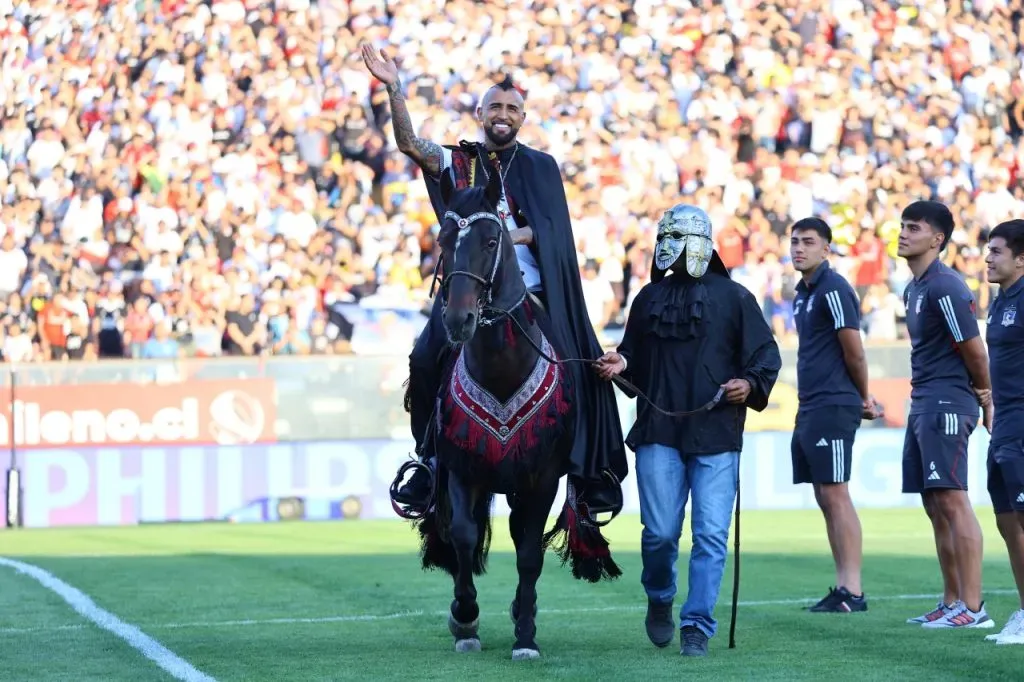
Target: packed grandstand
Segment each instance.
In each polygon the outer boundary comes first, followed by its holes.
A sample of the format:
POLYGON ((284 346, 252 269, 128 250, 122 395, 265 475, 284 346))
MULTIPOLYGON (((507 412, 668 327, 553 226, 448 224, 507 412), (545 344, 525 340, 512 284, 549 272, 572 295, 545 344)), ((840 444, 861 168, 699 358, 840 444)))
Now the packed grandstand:
POLYGON ((978 246, 986 228, 1022 212, 1022 0, 953 1, 811 0, 754 1, 442 0, 209 0, 0 3, 0 204, 0 349, 6 361, 106 357, 153 357, 408 351, 428 297, 436 221, 418 171, 393 145, 385 90, 364 69, 357 45, 365 40, 396 54, 419 135, 447 144, 478 137, 473 111, 480 93, 508 72, 527 95, 528 118, 519 139, 553 155, 561 163, 588 304, 595 327, 613 338, 637 290, 647 281, 655 223, 666 208, 684 199, 706 208, 713 220, 718 250, 734 277, 754 293, 781 340, 791 340, 795 274, 788 258, 787 227, 809 214, 827 218, 836 236, 834 263, 861 295, 868 343, 903 338, 901 294, 911 275, 894 250, 900 208, 915 198, 935 198, 953 206, 958 228, 943 257, 977 293, 982 317, 990 299, 978 246))

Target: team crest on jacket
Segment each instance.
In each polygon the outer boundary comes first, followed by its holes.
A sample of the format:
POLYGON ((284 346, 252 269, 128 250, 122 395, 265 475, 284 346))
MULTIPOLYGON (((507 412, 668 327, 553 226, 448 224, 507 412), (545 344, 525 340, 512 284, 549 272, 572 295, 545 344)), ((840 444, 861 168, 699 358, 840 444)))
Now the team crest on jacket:
POLYGON ((1015 323, 1016 315, 1016 306, 1012 306, 1004 311, 1001 322, 1001 326, 1007 327, 1011 326, 1015 323))

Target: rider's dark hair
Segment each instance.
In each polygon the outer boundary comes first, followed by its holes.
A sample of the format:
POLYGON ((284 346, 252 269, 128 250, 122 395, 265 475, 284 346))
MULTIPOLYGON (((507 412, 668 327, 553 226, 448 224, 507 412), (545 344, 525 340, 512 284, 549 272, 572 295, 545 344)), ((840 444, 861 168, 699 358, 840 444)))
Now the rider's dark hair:
POLYGON ((517 88, 510 74, 506 73, 503 80, 496 84, 496 87, 504 91, 509 91, 517 88))
POLYGON ((515 91, 519 93, 525 101, 526 95, 525 90, 516 85, 512 78, 511 74, 505 73, 504 78, 493 86, 492 87, 506 92, 511 91, 515 91))

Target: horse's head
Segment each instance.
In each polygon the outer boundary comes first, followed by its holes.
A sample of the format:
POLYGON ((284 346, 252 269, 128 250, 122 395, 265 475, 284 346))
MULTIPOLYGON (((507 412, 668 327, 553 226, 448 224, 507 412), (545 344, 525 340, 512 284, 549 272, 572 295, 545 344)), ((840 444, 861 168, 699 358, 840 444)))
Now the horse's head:
POLYGON ((472 338, 479 323, 487 324, 486 309, 489 305, 498 308, 497 299, 525 293, 513 245, 497 209, 501 194, 500 177, 493 171, 486 187, 456 190, 450 174, 446 172, 441 177, 441 195, 447 209, 442 219, 438 240, 441 250, 441 266, 443 273, 441 292, 444 309, 443 320, 449 340, 455 343, 464 343, 472 338))

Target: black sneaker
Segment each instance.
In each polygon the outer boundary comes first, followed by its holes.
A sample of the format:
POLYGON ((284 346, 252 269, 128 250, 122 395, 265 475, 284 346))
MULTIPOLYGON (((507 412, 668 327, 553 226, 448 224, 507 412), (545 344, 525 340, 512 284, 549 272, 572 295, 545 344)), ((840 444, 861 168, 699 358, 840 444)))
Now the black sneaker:
POLYGON ((662 648, 667 646, 672 641, 675 627, 672 616, 673 608, 673 602, 657 602, 649 599, 647 613, 645 621, 647 635, 654 645, 662 648))
POLYGON ((681 655, 699 657, 707 655, 708 645, 708 637, 704 632, 695 626, 685 626, 680 630, 681 648, 681 655))
POLYGON ((862 612, 868 610, 867 602, 864 595, 855 596, 844 587, 830 588, 827 595, 817 603, 807 608, 808 612, 827 613, 825 612, 838 613, 862 612))

